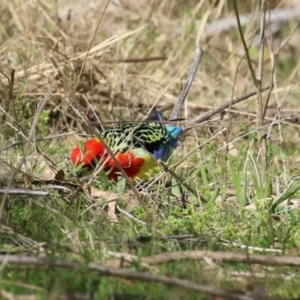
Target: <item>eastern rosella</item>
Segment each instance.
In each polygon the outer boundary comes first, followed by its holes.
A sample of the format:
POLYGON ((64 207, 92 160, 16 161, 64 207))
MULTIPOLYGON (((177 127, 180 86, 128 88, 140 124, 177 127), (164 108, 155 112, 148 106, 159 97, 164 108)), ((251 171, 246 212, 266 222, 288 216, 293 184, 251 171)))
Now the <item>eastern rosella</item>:
MULTIPOLYGON (((148 178, 148 172, 158 166, 157 160, 167 161, 176 147, 177 146, 178 138, 182 133, 182 128, 174 125, 166 125, 163 115, 154 109, 144 122, 136 123, 131 123, 117 124, 114 128, 108 129, 100 133, 101 138, 112 151, 125 172, 127 176, 135 180, 139 179, 143 180, 148 178)), ((73 164, 81 170, 94 169, 97 164, 101 164, 104 171, 108 174, 108 178, 116 181, 119 176, 121 176, 120 172, 114 161, 98 138, 93 138, 86 141, 84 145, 84 149, 77 147, 71 152, 71 160, 73 164)))

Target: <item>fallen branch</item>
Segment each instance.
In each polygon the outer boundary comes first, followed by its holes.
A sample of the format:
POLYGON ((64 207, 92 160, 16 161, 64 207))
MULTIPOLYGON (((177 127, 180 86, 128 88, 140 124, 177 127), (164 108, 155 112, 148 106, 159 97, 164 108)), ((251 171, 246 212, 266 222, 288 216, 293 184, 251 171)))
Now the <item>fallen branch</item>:
POLYGON ((4 189, 0 189, 0 194, 5 194, 5 193, 9 195, 19 195, 36 196, 45 196, 49 194, 49 192, 45 191, 36 190, 32 190, 17 188, 11 188, 8 190, 4 189))
MULTIPOLYGON (((162 275, 155 275, 150 273, 138 272, 125 269, 111 268, 95 263, 90 263, 84 266, 84 270, 94 271, 105 276, 113 276, 135 280, 160 283, 180 287, 189 290, 201 292, 214 296, 228 298, 228 299, 245 300, 254 300, 252 296, 229 292, 213 287, 198 284, 194 282, 162 275)), ((2 269, 7 264, 17 264, 18 266, 23 265, 53 268, 65 268, 74 270, 82 270, 83 267, 80 263, 63 260, 54 260, 30 256, 4 255, 0 255, 0 262, 2 262, 2 269)))
POLYGON ((200 260, 205 258, 209 258, 216 261, 237 262, 244 263, 257 264, 279 266, 300 266, 300 257, 290 256, 282 256, 260 255, 252 255, 246 253, 226 252, 200 251, 181 251, 179 252, 169 252, 141 258, 141 262, 151 265, 182 260, 190 259, 195 260, 200 260))

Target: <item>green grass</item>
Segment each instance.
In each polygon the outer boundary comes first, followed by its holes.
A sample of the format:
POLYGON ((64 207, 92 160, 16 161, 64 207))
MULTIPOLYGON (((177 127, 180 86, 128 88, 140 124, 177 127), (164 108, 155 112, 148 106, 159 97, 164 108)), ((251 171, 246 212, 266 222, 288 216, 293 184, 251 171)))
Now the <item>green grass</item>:
MULTIPOLYGON (((235 197, 226 197, 222 200, 214 199, 203 207, 195 196, 188 197, 187 207, 183 209, 180 197, 180 192, 176 186, 171 187, 172 195, 161 185, 153 186, 145 200, 156 222, 151 227, 146 221, 146 217, 141 207, 137 206, 128 211, 135 219, 118 213, 119 222, 112 227, 107 222, 105 213, 99 213, 99 206, 108 199, 99 199, 93 208, 85 210, 90 205, 82 193, 71 202, 68 193, 53 190, 49 196, 32 200, 18 197, 11 197, 5 214, 10 228, 15 233, 9 232, 1 235, 1 250, 10 253, 36 255, 55 259, 74 260, 83 263, 82 270, 74 270, 24 267, 7 264, 0 280, 5 282, 4 289, 15 294, 30 294, 34 288, 25 288, 8 282, 24 283, 36 287, 42 287, 43 291, 38 292, 40 299, 55 295, 67 294, 72 298, 74 293, 89 294, 92 290, 91 299, 110 298, 114 295, 129 294, 152 299, 164 299, 165 295, 179 299, 207 299, 190 291, 187 295, 179 289, 158 284, 140 283, 118 278, 107 278, 85 270, 85 263, 107 260, 106 251, 131 254, 141 258, 146 256, 173 251, 199 250, 222 251, 245 251, 236 245, 243 245, 249 247, 249 255, 262 252, 251 250, 253 246, 262 249, 276 248, 287 254, 297 255, 300 241, 299 231, 300 215, 298 209, 286 210, 277 206, 285 199, 296 199, 299 194, 299 185, 294 184, 274 203, 267 197, 267 192, 261 185, 259 174, 252 172, 259 166, 251 159, 249 163, 249 171, 254 173, 248 175, 240 170, 240 165, 235 162, 235 158, 227 157, 229 166, 227 170, 228 183, 236 193, 235 197), (176 236, 191 234, 192 238, 177 239, 176 236), (248 208, 249 203, 255 204, 256 209, 252 210, 248 208), (134 220, 146 222, 143 224, 134 220)), ((186 260, 159 265, 159 273, 174 277, 183 278, 209 285, 218 286, 225 289, 243 291, 249 290, 249 286, 262 284, 271 296, 298 297, 300 293, 295 287, 297 280, 292 278, 277 285, 281 274, 292 274, 297 277, 296 269, 275 267, 271 269, 257 265, 254 273, 265 274, 263 278, 250 277, 245 279, 247 284, 237 284, 236 277, 230 274, 240 272, 249 272, 250 265, 234 263, 218 263, 213 268, 201 261, 186 260), (222 275, 215 278, 222 269, 222 275)), ((194 183, 194 187, 199 193, 212 196, 216 187, 209 188, 211 178, 221 177, 223 171, 214 169, 211 163, 207 161, 205 169, 202 164, 190 176, 194 183)), ((128 191, 121 182, 118 186, 119 206, 126 210, 126 202, 121 197, 128 191)), ((138 260, 130 266, 132 270, 144 270, 138 260)), ((244 156, 252 156, 245 152, 244 156)), ((97 187, 102 187, 99 181, 97 187)), ((44 190, 46 186, 40 185, 44 190)))

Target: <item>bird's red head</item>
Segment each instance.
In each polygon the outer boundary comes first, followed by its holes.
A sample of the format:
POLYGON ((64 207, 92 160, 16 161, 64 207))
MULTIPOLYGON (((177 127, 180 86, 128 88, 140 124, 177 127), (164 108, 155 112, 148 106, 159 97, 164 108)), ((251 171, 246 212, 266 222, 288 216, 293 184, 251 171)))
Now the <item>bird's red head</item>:
POLYGON ((72 150, 70 158, 72 162, 75 166, 80 166, 84 168, 87 168, 95 166, 96 162, 102 157, 105 150, 105 148, 97 138, 93 138, 85 142, 83 152, 82 149, 78 146, 72 150))

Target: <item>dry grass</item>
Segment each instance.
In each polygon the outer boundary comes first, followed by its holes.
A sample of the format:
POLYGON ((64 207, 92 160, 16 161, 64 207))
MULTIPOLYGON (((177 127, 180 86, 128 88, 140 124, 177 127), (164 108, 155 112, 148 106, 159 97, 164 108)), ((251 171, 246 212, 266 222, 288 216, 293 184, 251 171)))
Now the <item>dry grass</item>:
MULTIPOLYGON (((96 26, 104 9, 105 1, 81 1, 79 5, 66 1, 56 3, 38 1, 20 3, 16 1, 3 1, 1 9, 6 17, 1 24, 1 71, 8 76, 12 67, 16 70, 14 89, 14 94, 21 103, 8 103, 3 107, 12 115, 14 109, 23 121, 29 121, 31 110, 47 92, 50 83, 54 82, 55 70, 49 59, 50 54, 54 56, 64 69, 70 85, 75 91, 79 104, 85 107, 88 116, 96 120, 87 102, 92 106, 96 114, 106 121, 131 120, 141 118, 169 83, 174 81, 158 102, 158 106, 172 104, 179 93, 194 53, 195 38, 200 37, 205 54, 182 115, 188 120, 199 113, 198 107, 215 106, 235 95, 240 95, 252 91, 254 87, 246 61, 242 60, 244 53, 240 40, 227 33, 222 32, 207 36, 208 26, 221 17, 234 18, 234 14, 226 2, 220 1, 215 7, 205 2, 190 1, 189 9, 175 1, 145 1, 137 5, 132 1, 110 3, 98 31, 92 41, 96 26), (90 41, 92 45, 87 61, 85 59, 90 41), (85 65, 79 79, 79 73, 84 60, 85 65), (29 113, 25 113, 29 105, 29 113), (146 60, 154 57, 153 61, 146 60), (184 13, 183 8, 189 12, 184 13)), ((51 132, 56 134, 62 130, 70 130, 81 125, 67 101, 67 92, 57 80, 49 105, 49 119, 51 132)), ((276 86, 269 105, 276 106, 290 88, 290 84, 294 83, 292 96, 299 91, 299 62, 288 75, 277 67, 276 86)), ((266 86, 270 81, 274 56, 278 42, 284 43, 285 37, 276 36, 266 42, 264 73, 264 79, 266 86)), ((277 65, 284 65, 285 56, 292 52, 296 58, 299 53, 299 47, 295 42, 300 35, 297 31, 280 52, 277 65)), ((257 13, 245 31, 246 40, 250 43, 257 32, 256 22, 259 17, 257 13)), ((2 100, 7 103, 7 80, 2 75, 2 100)), ((237 106, 241 110, 255 109, 248 103, 237 106)), ((257 69, 255 47, 253 47, 253 67, 257 69)), ((277 7, 284 7, 279 2, 277 7)), ((289 107, 294 104, 289 101, 289 107)))

